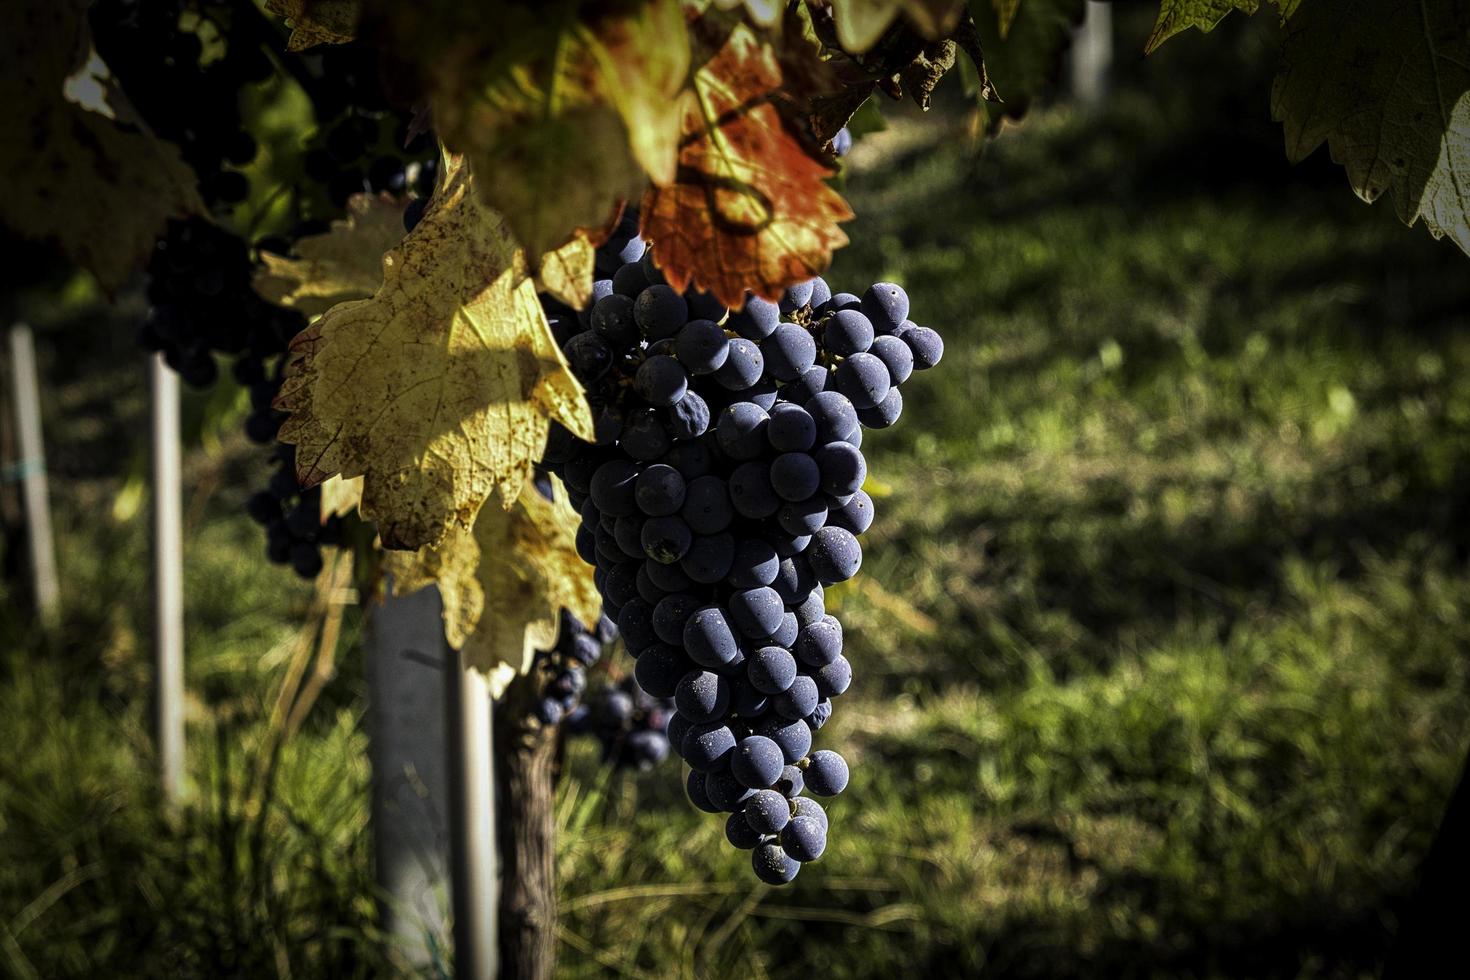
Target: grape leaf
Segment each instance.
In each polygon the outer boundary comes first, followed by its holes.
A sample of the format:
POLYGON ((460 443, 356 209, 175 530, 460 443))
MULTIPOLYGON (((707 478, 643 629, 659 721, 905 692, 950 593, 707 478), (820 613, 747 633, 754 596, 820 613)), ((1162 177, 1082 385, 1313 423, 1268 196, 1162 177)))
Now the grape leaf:
POLYGON ((1169 38, 1191 28, 1209 33, 1229 12, 1238 10, 1248 15, 1255 13, 1261 0, 1161 0, 1158 18, 1145 46, 1145 54, 1150 54, 1169 38))
POLYGON ((0 172, 7 176, 0 198, 0 221, 24 237, 54 241, 73 263, 90 271, 107 292, 114 292, 149 255, 168 218, 206 212, 198 193, 196 177, 173 145, 118 123, 135 117, 118 92, 101 92, 102 64, 91 48, 85 16, 86 4, 78 0, 17 0, 7 5, 6 29, 0 35, 0 103, 8 108, 10 136, 0 142, 0 172))
POLYGON ((291 30, 287 45, 287 51, 297 51, 320 44, 345 43, 354 40, 361 13, 360 0, 266 0, 267 11, 289 22, 291 30))
POLYGON ((296 444, 297 479, 310 488, 335 473, 364 477, 361 514, 376 523, 385 548, 412 549, 438 543, 454 527, 469 527, 493 490, 512 502, 543 450, 550 419, 587 439, 592 436, 591 412, 555 343, 524 263, 503 220, 479 199, 475 177, 462 158, 446 154, 436 192, 417 227, 383 257, 383 280, 373 298, 337 304, 293 340, 291 365, 276 406, 292 414, 281 430, 281 441, 296 444))
MULTIPOLYGON (((1231 11, 1239 11, 1247 15, 1255 14, 1262 0, 1161 0, 1159 16, 1145 46, 1145 54, 1152 54, 1164 41, 1192 27, 1207 34, 1231 11)), ((1269 0, 1278 6, 1280 20, 1284 23, 1289 20, 1301 0, 1269 0)))
POLYGON ((300 239, 296 245, 297 258, 261 252, 261 267, 254 276, 255 292, 272 303, 292 308, 308 316, 319 315, 340 302, 371 297, 382 281, 383 255, 404 238, 403 217, 406 201, 385 193, 379 195, 355 194, 348 201, 346 219, 334 222, 328 232, 300 239))
POLYGON ((1409 226, 1421 217, 1433 237, 1448 236, 1463 250, 1470 254, 1470 57, 1470 8, 1454 0, 1345 0, 1341 4, 1307 3, 1291 19, 1283 46, 1281 68, 1272 90, 1272 116, 1284 124, 1287 156, 1299 162, 1326 141, 1334 161, 1344 166, 1353 190, 1368 203, 1390 190, 1399 216, 1409 226))
POLYGON ((848 241, 837 223, 853 217, 845 201, 823 182, 833 171, 807 154, 800 141, 784 129, 779 114, 767 99, 782 83, 773 50, 743 25, 735 29, 719 52, 699 70, 684 104, 684 136, 675 183, 648 191, 642 208, 642 234, 653 241, 653 257, 672 287, 682 290, 692 281, 730 307, 742 305, 745 290, 776 300, 788 285, 820 274, 829 264, 832 251, 848 241))
POLYGON ((850 53, 864 52, 873 46, 902 10, 925 38, 934 39, 944 37, 958 22, 965 9, 964 0, 833 0, 831 6, 839 40, 843 49, 850 53))
POLYGON ((1004 38, 1008 35, 1011 25, 1014 20, 1020 0, 991 0, 996 13, 1000 38, 1004 38))
POLYGON ((689 60, 687 33, 678 0, 647 0, 628 12, 606 16, 588 25, 569 21, 554 31, 543 29, 530 40, 521 58, 482 59, 478 48, 452 49, 442 61, 428 62, 436 127, 448 146, 469 156, 478 172, 497 175, 481 189, 490 205, 502 212, 532 260, 567 241, 575 229, 599 226, 618 200, 636 197, 647 184, 646 174, 657 181, 672 181, 677 163, 680 114, 678 96, 687 79, 689 60))
POLYGON ((981 16, 975 18, 979 41, 983 46, 985 71, 1003 105, 984 107, 992 129, 1005 117, 1019 118, 1057 73, 1064 53, 1070 46, 1075 27, 1083 19, 1085 0, 1024 0, 1017 8, 1008 31, 1002 36, 997 18, 981 16))
POLYGON ((595 259, 595 247, 586 231, 580 229, 567 243, 541 257, 536 283, 538 291, 548 293, 575 309, 582 309, 591 303, 595 259))
POLYGON ((441 591, 446 636, 451 646, 460 649, 467 664, 490 674, 492 692, 497 698, 512 678, 531 669, 536 649, 547 649, 555 642, 562 607, 591 628, 600 615, 601 604, 588 567, 575 550, 576 515, 558 486, 548 502, 528 480, 509 509, 489 505, 481 510, 472 529, 456 528, 437 546, 386 555, 385 570, 392 575, 394 594, 405 594, 437 582, 441 591))
POLYGON ((320 509, 323 521, 332 516, 345 516, 354 512, 359 508, 361 502, 363 479, 359 477, 345 479, 335 474, 320 485, 320 509))

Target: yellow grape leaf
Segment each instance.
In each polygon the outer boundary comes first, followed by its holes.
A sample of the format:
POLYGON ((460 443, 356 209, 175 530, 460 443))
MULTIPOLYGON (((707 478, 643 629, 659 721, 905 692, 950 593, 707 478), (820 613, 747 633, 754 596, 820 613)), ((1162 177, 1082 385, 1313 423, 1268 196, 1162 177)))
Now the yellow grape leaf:
POLYGON ((440 184, 415 230, 383 256, 383 280, 373 298, 337 304, 293 340, 290 367, 276 406, 291 414, 280 432, 281 441, 296 444, 297 476, 303 486, 315 486, 333 474, 364 477, 361 516, 376 523, 385 548, 412 550, 440 542, 453 528, 469 528, 492 491, 513 502, 543 451, 549 422, 554 419, 585 439, 593 436, 590 411, 553 338, 525 264, 502 218, 481 201, 473 172, 461 157, 449 155, 442 162, 440 184))
POLYGON ((832 174, 785 127, 769 96, 781 86, 781 73, 771 48, 742 23, 716 55, 700 69, 686 103, 679 175, 675 183, 649 191, 641 211, 642 234, 653 242, 653 257, 672 287, 681 291, 692 281, 730 307, 740 307, 746 290, 776 300, 787 286, 819 274, 829 265, 832 251, 848 241, 837 223, 853 217, 844 199, 823 181, 832 174))
POLYGON ((579 230, 566 244, 541 256, 536 280, 538 291, 549 293, 574 309, 582 309, 591 303, 595 258, 595 248, 587 231, 579 230))
POLYGON ((435 126, 448 147, 467 155, 479 172, 496 176, 482 188, 488 203, 503 214, 532 261, 568 240, 577 228, 599 227, 617 202, 638 196, 649 179, 671 181, 677 164, 680 114, 677 96, 686 82, 690 55, 686 28, 678 0, 650 0, 625 13, 611 14, 587 25, 573 20, 559 27, 545 46, 529 40, 523 60, 507 65, 504 58, 487 60, 471 43, 451 48, 434 66, 430 78, 435 126))
POLYGON ((404 237, 403 216, 407 201, 388 194, 373 195, 356 193, 348 200, 346 220, 335 221, 327 232, 298 240, 295 250, 299 256, 294 258, 261 252, 262 267, 255 274, 253 285, 257 293, 270 302, 298 310, 309 317, 319 315, 338 303, 372 296, 382 281, 383 255, 404 237))
POLYGON ((934 39, 946 36, 957 24, 965 9, 964 0, 832 0, 832 14, 839 41, 843 49, 851 53, 862 53, 874 45, 900 12, 904 13, 923 36, 934 39))
POLYGON ((267 11, 289 22, 291 30, 287 46, 288 51, 297 51, 320 44, 337 44, 352 41, 356 35, 356 30, 361 14, 360 0, 266 0, 267 11))
POLYGON ((626 128, 633 156, 656 184, 667 184, 675 178, 681 117, 677 97, 687 81, 690 58, 684 14, 677 0, 655 0, 643 4, 635 16, 607 18, 578 32, 581 45, 597 69, 593 90, 617 110, 626 128))
POLYGON ((0 34, 0 103, 8 108, 10 135, 0 142, 0 170, 7 178, 0 200, 0 221, 24 237, 54 241, 72 262, 92 272, 106 292, 114 292, 147 258, 169 218, 205 212, 193 170, 181 160, 177 147, 114 121, 133 117, 129 107, 114 104, 121 96, 101 91, 105 68, 91 49, 83 0, 15 0, 6 3, 6 27, 0 34))
POLYGON ((1470 255, 1470 8, 1456 0, 1344 0, 1338 4, 1304 3, 1291 19, 1283 45, 1280 70, 1272 89, 1272 116, 1284 125, 1287 155, 1294 162, 1302 160, 1326 140, 1333 160, 1342 165, 1355 192, 1368 203, 1391 191, 1398 217, 1410 226, 1421 218, 1434 238, 1447 236, 1470 255))
POLYGON ((321 494, 320 509, 324 521, 330 516, 346 516, 356 511, 360 506, 363 482, 361 477, 345 479, 339 475, 333 475, 320 485, 321 494))
POLYGON ((451 646, 461 650, 468 665, 490 673, 497 697, 511 677, 529 671, 536 650, 549 648, 555 641, 562 607, 589 626, 596 623, 602 606, 589 567, 577 554, 575 544, 576 515, 557 483, 549 501, 528 480, 509 509, 489 505, 481 510, 472 529, 456 528, 438 546, 391 554, 385 557, 385 570, 393 576, 394 594, 405 594, 435 583, 441 590, 446 637, 451 646))

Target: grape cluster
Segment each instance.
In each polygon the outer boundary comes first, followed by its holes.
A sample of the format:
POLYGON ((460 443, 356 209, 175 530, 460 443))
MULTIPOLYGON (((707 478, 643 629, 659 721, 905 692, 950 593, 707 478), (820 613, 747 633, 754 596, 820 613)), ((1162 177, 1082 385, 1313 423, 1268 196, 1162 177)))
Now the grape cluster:
POLYGON ((751 296, 733 313, 697 290, 681 294, 667 285, 641 240, 626 222, 601 250, 592 306, 577 313, 553 311, 551 318, 569 363, 587 390, 596 423, 596 443, 589 446, 554 428, 545 461, 559 473, 582 517, 576 543, 632 656, 637 685, 651 698, 674 698, 667 740, 690 768, 685 788, 696 808, 727 816, 726 837, 737 847, 750 849, 756 876, 771 884, 785 884, 826 849, 827 817, 812 796, 834 797, 848 784, 848 765, 837 752, 812 749, 813 738, 852 679, 840 622, 826 612, 823 588, 850 578, 862 563, 858 538, 873 522, 873 502, 862 489, 867 469, 861 446, 863 428, 888 428, 902 413, 901 384, 942 357, 939 334, 909 321, 909 297, 893 283, 876 283, 861 296, 833 292, 821 278, 791 287, 777 304, 751 296))
POLYGON ((667 759, 670 751, 666 730, 674 709, 672 700, 653 698, 640 689, 632 677, 628 676, 617 682, 595 688, 587 695, 583 704, 567 718, 568 730, 574 735, 595 737, 601 745, 603 761, 614 768, 648 770, 667 759))
POLYGON ((544 725, 555 726, 577 710, 587 686, 587 670, 600 661, 604 646, 617 638, 617 629, 608 617, 602 616, 594 631, 590 631, 571 613, 564 609, 560 612, 560 624, 556 642, 550 650, 537 651, 534 670, 542 680, 542 695, 535 711, 539 719, 544 725))
POLYGON ((243 125, 238 97, 245 85, 267 79, 275 69, 260 36, 235 29, 238 19, 258 16, 254 11, 242 12, 239 5, 216 0, 96 0, 89 13, 93 39, 99 53, 141 117, 158 137, 177 144, 183 157, 199 177, 201 194, 210 205, 227 208, 246 199, 250 183, 238 167, 250 163, 257 155, 257 143, 243 125), (223 55, 206 58, 200 28, 206 23, 225 44, 223 55), (185 30, 181 18, 186 11, 195 17, 195 29, 185 30))
MULTIPOLYGON (((326 231, 352 193, 371 190, 401 193, 433 183, 432 140, 422 134, 406 149, 410 115, 391 111, 373 49, 357 44, 338 45, 317 54, 287 53, 278 32, 253 5, 224 0, 96 0, 89 14, 97 48, 144 120, 157 135, 176 144, 199 178, 201 194, 216 217, 224 217, 249 195, 250 185, 241 169, 258 155, 239 108, 244 86, 269 78, 279 65, 303 86, 319 125, 301 162, 307 179, 324 190, 319 199, 293 192, 294 224, 287 233, 256 240, 254 250, 289 254, 295 240, 326 231)), ((159 352, 191 387, 210 387, 219 376, 216 354, 231 355, 234 380, 250 390, 251 410, 244 424, 247 437, 261 445, 274 444, 285 415, 273 409, 290 339, 306 325, 305 317, 262 300, 251 288, 254 259, 245 241, 222 225, 199 217, 170 222, 148 265, 148 312, 137 337, 145 349, 159 352)), ((303 492, 295 482, 293 447, 274 445, 270 481, 247 502, 248 513, 266 528, 268 558, 312 579, 323 568, 321 546, 341 542, 342 518, 321 519, 319 492, 303 492)))

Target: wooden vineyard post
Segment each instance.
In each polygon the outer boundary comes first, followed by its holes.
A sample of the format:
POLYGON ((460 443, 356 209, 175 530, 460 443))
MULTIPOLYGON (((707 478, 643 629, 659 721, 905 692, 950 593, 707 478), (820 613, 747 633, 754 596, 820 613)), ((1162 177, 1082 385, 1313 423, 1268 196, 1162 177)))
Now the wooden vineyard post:
MULTIPOLYGON (((497 924, 497 885, 495 784, 493 774, 492 701, 485 673, 467 668, 459 654, 452 651, 446 662, 446 700, 449 722, 449 752, 454 959, 456 977, 484 980, 498 975, 497 924)), ((507 975, 517 977, 523 976, 512 968, 507 975)))
POLYGON ((10 326, 9 341, 11 361, 13 402, 17 428, 18 456, 14 463, 14 477, 21 483, 32 577, 33 595, 38 619, 45 627, 54 624, 59 605, 59 589, 50 512, 39 399, 39 387, 32 331, 27 324, 17 323, 10 326))
POLYGON ((386 596, 369 610, 367 655, 368 715, 373 783, 373 822, 378 881, 381 885, 385 926, 397 949, 417 970, 432 967, 437 943, 452 920, 454 975, 461 978, 488 978, 496 975, 496 863, 491 738, 491 703, 484 674, 463 669, 458 654, 445 644, 439 590, 430 587, 405 596, 386 596))
POLYGON ((435 946, 446 930, 450 857, 449 812, 450 784, 444 675, 453 664, 443 637, 440 596, 432 587, 406 596, 386 596, 368 609, 365 665, 368 699, 369 753, 372 771, 372 819, 377 878, 385 927, 397 950, 414 969, 427 970, 433 963, 435 946))
POLYGON ((154 634, 154 712, 156 747, 162 793, 167 804, 176 805, 183 799, 185 783, 184 666, 183 656, 184 616, 182 554, 182 510, 179 387, 178 377, 166 364, 161 353, 149 357, 151 423, 152 541, 154 634))
POLYGON ((533 710, 539 691, 539 680, 534 674, 516 678, 508 687, 495 711, 495 765, 498 839, 502 870, 499 923, 500 960, 505 976, 533 980, 550 980, 556 948, 555 834, 553 769, 556 755, 556 728, 539 724, 533 710))

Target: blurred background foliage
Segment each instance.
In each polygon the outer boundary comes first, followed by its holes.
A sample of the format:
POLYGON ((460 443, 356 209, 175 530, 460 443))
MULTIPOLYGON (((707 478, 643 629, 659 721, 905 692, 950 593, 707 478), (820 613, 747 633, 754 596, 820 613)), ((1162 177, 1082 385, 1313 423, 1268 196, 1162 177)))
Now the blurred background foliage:
MULTIPOLYGON (((847 977, 921 974, 1358 976, 1375 974, 1389 949, 1470 740, 1470 385, 1470 285, 1460 253, 1355 200, 1323 154, 1290 168, 1266 109, 1276 35, 1268 17, 1228 19, 1212 36, 1181 36, 1146 61, 1135 57, 1153 19, 1147 5, 1118 4, 1114 95, 1095 114, 1053 103, 981 146, 957 90, 925 117, 899 111, 853 150, 843 182, 858 214, 830 279, 839 288, 892 277, 948 342, 945 364, 913 387, 906 424, 865 444, 881 496, 864 574, 841 597, 858 676, 851 702, 822 735, 855 761, 853 788, 830 809, 836 828, 828 855, 785 891, 756 886, 714 822, 685 804, 672 767, 633 777, 602 771, 592 749, 572 745, 560 789, 561 974, 568 976, 847 977)), ((378 932, 369 832, 359 614, 346 610, 336 661, 315 669, 325 597, 268 564, 243 502, 267 464, 238 434, 239 398, 227 384, 189 403, 187 575, 192 807, 162 816, 149 768, 143 360, 132 345, 133 307, 105 307, 84 284, 59 282, 22 306, 38 328, 66 615, 49 639, 29 625, 19 568, 8 568, 0 632, 0 961, 12 976, 373 976, 400 969, 378 932), (314 672, 324 682, 293 734, 276 704, 314 672)))

